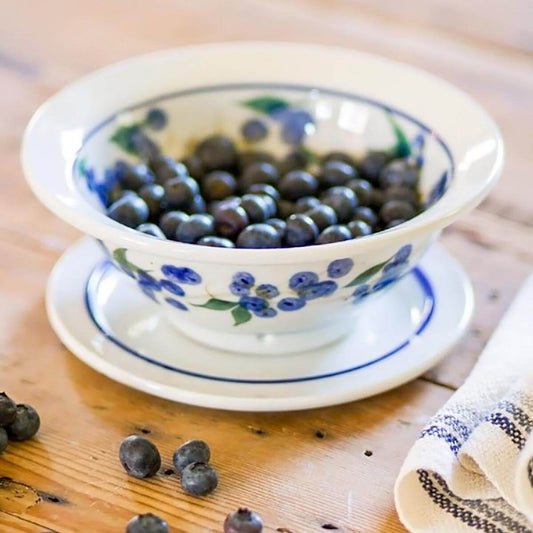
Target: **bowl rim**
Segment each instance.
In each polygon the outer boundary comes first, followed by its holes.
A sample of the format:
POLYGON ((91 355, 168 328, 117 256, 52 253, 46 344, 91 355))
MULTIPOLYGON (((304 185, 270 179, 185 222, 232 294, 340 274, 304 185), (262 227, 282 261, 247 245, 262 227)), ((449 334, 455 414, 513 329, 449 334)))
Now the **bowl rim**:
MULTIPOLYGON (((299 44, 287 42, 252 41, 193 45, 158 51, 129 58, 101 68, 71 83, 48 99, 35 111, 24 132, 21 151, 21 162, 27 182, 40 201, 55 214, 80 230, 99 239, 111 241, 125 247, 169 257, 180 257, 199 262, 221 262, 227 264, 277 264, 307 261, 329 260, 333 256, 355 256, 361 252, 385 245, 387 241, 405 242, 409 236, 421 230, 425 233, 435 232, 448 225, 462 214, 474 208, 493 188, 500 176, 504 161, 504 145, 499 129, 485 110, 470 96, 450 83, 432 74, 407 64, 376 55, 345 48, 311 44, 299 44), (474 110, 490 134, 495 156, 487 176, 479 188, 469 197, 449 205, 445 201, 456 180, 452 177, 451 184, 441 199, 416 217, 394 228, 378 232, 369 236, 337 243, 290 248, 258 249, 229 249, 208 247, 153 238, 115 222, 92 206, 80 190, 71 192, 93 211, 81 214, 69 205, 68 198, 60 197, 46 186, 46 172, 36 168, 31 159, 35 156, 36 145, 32 137, 36 127, 52 119, 55 105, 62 103, 68 104, 69 94, 98 79, 144 63, 176 55, 205 54, 260 49, 302 51, 308 52, 313 50, 328 54, 362 59, 402 70, 426 79, 461 98, 468 106, 474 110)), ((101 121, 97 120, 84 132, 83 139, 101 121)), ((73 168, 70 164, 67 177, 72 178, 73 168)), ((141 103, 146 99, 138 98, 136 102, 141 103)), ((419 117, 412 117, 424 123, 419 117)), ((74 157, 79 154, 80 145, 74 157)), ((61 156, 58 145, 57 155, 61 156)), ((452 160, 456 159, 452 151, 452 160)))

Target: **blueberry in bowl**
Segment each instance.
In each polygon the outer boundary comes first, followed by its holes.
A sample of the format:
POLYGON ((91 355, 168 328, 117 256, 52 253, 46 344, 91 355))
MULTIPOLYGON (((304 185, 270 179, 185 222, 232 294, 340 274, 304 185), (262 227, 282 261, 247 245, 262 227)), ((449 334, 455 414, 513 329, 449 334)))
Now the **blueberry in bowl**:
POLYGON ((491 118, 465 94, 439 79, 407 66, 353 51, 309 45, 265 43, 233 43, 182 48, 134 58, 89 75, 55 95, 34 115, 25 134, 21 157, 28 182, 40 200, 63 220, 102 242, 115 266, 181 330, 203 343, 249 352, 278 354, 317 347, 346 333, 368 300, 390 288, 411 269, 443 228, 476 206, 497 182, 503 163, 503 143, 491 118), (267 334, 272 341, 268 346, 259 341, 267 334))

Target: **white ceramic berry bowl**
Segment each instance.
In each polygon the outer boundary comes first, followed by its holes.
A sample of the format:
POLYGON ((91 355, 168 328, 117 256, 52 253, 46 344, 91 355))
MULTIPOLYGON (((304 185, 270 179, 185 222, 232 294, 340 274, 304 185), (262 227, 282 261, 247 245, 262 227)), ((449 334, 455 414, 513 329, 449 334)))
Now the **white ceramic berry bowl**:
POLYGON ((405 65, 358 52, 317 46, 274 43, 236 43, 187 47, 134 58, 97 71, 59 92, 38 110, 27 128, 21 153, 26 178, 39 199, 59 217, 102 242, 112 259, 149 297, 159 302, 178 329, 203 343, 233 351, 278 354, 304 350, 329 343, 348 331, 367 302, 409 272, 443 228, 476 206, 485 197, 498 179, 503 163, 503 143, 494 122, 470 97, 440 79, 405 65), (272 113, 272 106, 308 112, 314 123, 307 128, 303 146, 317 156, 333 150, 346 151, 356 157, 371 149, 409 150, 412 157, 423 158, 420 188, 428 208, 422 214, 395 228, 355 240, 319 246, 265 250, 212 248, 155 239, 127 228, 106 217, 99 196, 109 184, 109 168, 117 160, 139 161, 131 136, 159 146, 162 151, 179 158, 185 155, 193 140, 218 131, 237 139, 242 121, 259 115, 270 124, 271 135, 252 149, 268 150, 279 156, 291 149, 280 140, 280 125, 272 113), (145 120, 149 109, 163 110, 165 126, 151 129, 145 120))

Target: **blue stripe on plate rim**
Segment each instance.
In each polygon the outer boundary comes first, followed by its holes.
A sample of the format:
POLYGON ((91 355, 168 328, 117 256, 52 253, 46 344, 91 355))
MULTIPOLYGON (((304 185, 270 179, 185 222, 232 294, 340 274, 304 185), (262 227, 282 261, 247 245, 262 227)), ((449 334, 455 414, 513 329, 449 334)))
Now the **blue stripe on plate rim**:
POLYGON ((159 361, 143 353, 139 352, 116 337, 101 318, 99 309, 96 304, 96 296, 101 281, 108 270, 117 268, 106 259, 94 267, 86 282, 85 291, 85 306, 91 321, 106 339, 129 354, 148 363, 170 371, 191 377, 220 382, 240 384, 282 384, 312 381, 335 377, 345 374, 352 373, 379 363, 399 353, 410 345, 429 325, 434 315, 436 304, 435 292, 429 278, 419 267, 415 267, 408 275, 413 275, 423 291, 424 297, 422 317, 415 331, 410 334, 406 339, 397 346, 372 360, 349 368, 327 373, 293 378, 277 379, 255 379, 235 378, 205 374, 188 370, 159 361))

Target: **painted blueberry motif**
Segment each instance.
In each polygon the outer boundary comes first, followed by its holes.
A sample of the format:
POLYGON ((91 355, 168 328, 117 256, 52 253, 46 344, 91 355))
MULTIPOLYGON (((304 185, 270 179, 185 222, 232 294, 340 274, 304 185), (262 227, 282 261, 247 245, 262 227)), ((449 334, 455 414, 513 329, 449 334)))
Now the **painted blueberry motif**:
POLYGON ((183 303, 176 299, 168 297, 169 298, 165 298, 165 302, 166 302, 176 308, 184 311, 188 311, 188 309, 183 303))
POLYGON ((253 296, 244 296, 240 298, 239 303, 242 307, 248 310, 253 312, 260 311, 268 307, 268 303, 265 299, 253 296))
POLYGON ((277 312, 274 308, 270 307, 267 307, 262 309, 256 310, 252 310, 253 313, 257 316, 263 318, 271 318, 276 316, 277 312))
POLYGON ((157 291, 161 291, 161 285, 159 281, 158 281, 152 276, 145 271, 139 270, 137 276, 138 274, 138 283, 157 291))
POLYGON ((322 297, 327 296, 335 292, 338 287, 336 282, 329 280, 313 284, 310 286, 300 291, 299 290, 299 295, 307 301, 322 297))
POLYGON ((377 291, 381 290, 391 284, 395 281, 396 281, 397 277, 392 277, 388 278, 383 278, 377 281, 372 288, 372 290, 376 292, 377 291))
POLYGON ((408 245, 404 245, 395 255, 394 258, 395 262, 400 263, 406 263, 409 258, 412 251, 412 245, 410 244, 406 244, 408 245))
POLYGON ((256 295, 263 298, 270 299, 277 297, 280 293, 277 287, 271 284, 260 284, 255 290, 256 295))
POLYGON ((349 273, 352 269, 354 265, 353 259, 348 258, 334 260, 330 263, 327 268, 327 272, 329 277, 334 279, 342 277, 349 273))
POLYGON ((290 278, 289 283, 290 288, 295 291, 299 291, 304 289, 317 282, 318 282, 318 276, 316 273, 308 271, 303 271, 295 274, 290 278))
POLYGON ((294 311, 298 310, 302 308, 306 305, 306 301, 304 298, 292 297, 287 297, 280 300, 277 305, 278 309, 285 311, 294 311))
POLYGON ((250 273, 246 272, 237 272, 233 277, 233 282, 244 287, 252 288, 255 283, 255 279, 250 273))
POLYGON ((370 294, 370 287, 368 284, 364 284, 359 286, 357 286, 352 295, 353 299, 353 303, 356 303, 364 298, 370 294))
POLYGON ((238 296, 244 296, 249 294, 250 292, 250 287, 248 286, 235 281, 233 281, 230 285, 230 291, 233 295, 238 296))
POLYGON ((154 130, 160 130, 164 128, 167 124, 168 120, 166 113, 162 109, 158 108, 151 108, 147 113, 146 117, 145 122, 147 126, 154 130))
POLYGON ((178 267, 171 265, 163 265, 161 268, 162 273, 168 278, 172 281, 180 283, 195 285, 200 284, 202 280, 201 276, 193 270, 187 267, 178 267))
POLYGON ((314 120, 311 114, 305 110, 295 109, 289 109, 283 113, 281 135, 284 142, 295 145, 300 144, 304 139, 306 135, 314 131, 314 120))
POLYGON ((181 286, 177 284, 170 280, 164 279, 160 281, 160 286, 167 291, 175 295, 180 296, 184 296, 185 292, 181 286))

